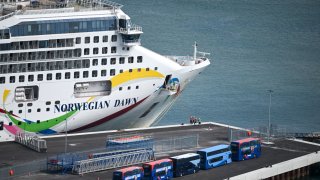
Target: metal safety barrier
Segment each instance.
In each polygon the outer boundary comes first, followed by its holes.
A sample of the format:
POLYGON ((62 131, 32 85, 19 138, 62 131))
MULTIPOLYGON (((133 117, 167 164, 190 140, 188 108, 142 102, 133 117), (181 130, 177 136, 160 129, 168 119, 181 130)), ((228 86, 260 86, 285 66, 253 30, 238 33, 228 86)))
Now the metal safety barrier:
POLYGON ((15 136, 15 142, 17 142, 25 146, 38 152, 46 152, 47 150, 47 148, 46 141, 40 138, 36 135, 32 133, 18 132, 15 136))
POLYGON ((107 156, 103 157, 90 159, 86 160, 76 161, 73 167, 72 172, 76 174, 83 174, 93 172, 110 169, 115 168, 132 165, 151 161, 155 159, 154 153, 152 149, 142 149, 144 150, 140 150, 127 153, 119 154, 111 156, 107 156))

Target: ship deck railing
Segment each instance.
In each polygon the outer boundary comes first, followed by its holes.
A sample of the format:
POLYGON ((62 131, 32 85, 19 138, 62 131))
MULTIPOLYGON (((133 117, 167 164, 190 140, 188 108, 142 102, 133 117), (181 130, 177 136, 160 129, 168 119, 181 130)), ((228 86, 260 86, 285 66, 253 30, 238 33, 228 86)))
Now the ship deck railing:
POLYGON ((205 57, 197 57, 195 60, 193 56, 165 56, 169 59, 181 65, 182 66, 187 66, 199 64, 202 62, 207 60, 209 58, 205 57))
POLYGON ((11 9, 12 12, 9 13, 0 17, 0 21, 1 21, 8 18, 18 14, 28 15, 37 14, 46 14, 63 13, 74 12, 91 11, 110 10, 110 14, 114 13, 116 9, 120 9, 124 6, 123 5, 118 3, 107 0, 87 0, 75 1, 69 0, 68 4, 60 4, 53 1, 48 0, 43 2, 38 5, 27 5, 23 6, 18 3, 16 4, 17 8, 11 4, 7 4, 6 6, 1 6, 2 11, 3 10, 5 9, 9 11, 11 9))

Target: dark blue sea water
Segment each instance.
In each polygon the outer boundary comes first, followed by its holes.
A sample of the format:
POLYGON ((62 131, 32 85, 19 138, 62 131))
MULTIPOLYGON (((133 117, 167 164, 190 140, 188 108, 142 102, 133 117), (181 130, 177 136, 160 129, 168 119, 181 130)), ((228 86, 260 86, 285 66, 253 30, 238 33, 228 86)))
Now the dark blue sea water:
POLYGON ((116 0, 125 5, 122 9, 131 17, 133 22, 143 27, 142 45, 162 54, 169 55, 192 55, 194 41, 197 41, 199 50, 211 53, 211 59, 212 65, 205 70, 196 80, 191 83, 165 117, 160 121, 160 125, 187 123, 190 115, 198 116, 204 121, 214 121, 244 127, 255 127, 267 124, 268 118, 269 95, 267 90, 272 89, 271 123, 286 126, 297 131, 320 131, 320 1, 311 0, 167 0, 116 0))

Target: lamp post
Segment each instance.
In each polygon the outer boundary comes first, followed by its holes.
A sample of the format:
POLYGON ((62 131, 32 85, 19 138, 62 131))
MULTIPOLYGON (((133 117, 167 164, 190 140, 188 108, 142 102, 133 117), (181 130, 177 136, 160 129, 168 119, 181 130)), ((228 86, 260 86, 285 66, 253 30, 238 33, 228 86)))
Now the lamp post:
POLYGON ((67 140, 67 129, 68 131, 67 126, 67 118, 65 121, 65 155, 67 152, 67 143, 68 145, 67 140))
POLYGON ((268 131, 267 129, 268 132, 267 143, 270 144, 270 140, 271 126, 271 119, 270 121, 271 117, 270 119, 271 113, 271 99, 273 91, 274 90, 268 90, 269 94, 269 107, 268 122, 268 131))

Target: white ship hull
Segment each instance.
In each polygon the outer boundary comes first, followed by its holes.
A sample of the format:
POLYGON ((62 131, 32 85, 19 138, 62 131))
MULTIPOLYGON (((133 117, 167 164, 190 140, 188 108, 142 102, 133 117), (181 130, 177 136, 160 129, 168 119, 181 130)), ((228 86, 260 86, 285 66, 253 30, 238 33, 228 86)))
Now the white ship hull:
POLYGON ((178 96, 191 81, 211 63, 207 58, 194 58, 187 60, 164 57, 141 46, 139 37, 142 32, 140 27, 131 25, 127 26, 130 20, 117 6, 112 9, 102 10, 105 6, 93 11, 68 9, 66 10, 60 9, 52 11, 25 11, 24 14, 6 16, 0 19, 0 38, 0 47, 5 49, 0 49, 0 141, 12 141, 17 133, 21 131, 31 132, 41 135, 48 135, 67 131, 71 132, 122 129, 141 127, 148 127, 159 121, 172 105, 178 96), (62 21, 67 28, 59 29, 62 21), (70 27, 78 27, 70 32, 70 27), (57 25, 56 32, 51 31, 57 25), (90 29, 85 29, 92 23, 90 29), (58 19, 59 24, 55 24, 58 19))

